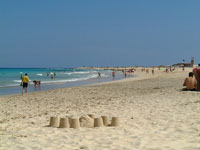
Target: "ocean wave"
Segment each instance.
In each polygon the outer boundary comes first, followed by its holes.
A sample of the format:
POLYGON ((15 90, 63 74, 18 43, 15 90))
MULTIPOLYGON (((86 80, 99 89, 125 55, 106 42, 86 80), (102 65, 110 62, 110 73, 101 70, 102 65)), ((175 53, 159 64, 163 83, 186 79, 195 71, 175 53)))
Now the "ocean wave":
POLYGON ((35 74, 38 76, 43 76, 43 74, 35 74))
POLYGON ((101 74, 101 77, 109 77, 109 75, 103 74, 101 74))
POLYGON ((75 78, 63 80, 59 80, 49 81, 42 81, 40 82, 45 84, 46 83, 62 83, 71 82, 80 81, 87 80, 92 78, 96 78, 99 76, 97 75, 93 75, 95 74, 88 76, 89 77, 81 78, 75 78))
MULTIPOLYGON (((17 83, 21 83, 21 80, 13 80, 13 82, 17 83)), ((29 79, 30 83, 32 80, 29 79)))
POLYGON ((0 88, 11 87, 15 87, 21 85, 19 84, 7 84, 9 85, 0 86, 0 88))
POLYGON ((68 73, 63 73, 66 74, 70 75, 75 74, 87 74, 91 72, 70 72, 68 73))
POLYGON ((13 80, 13 82, 17 83, 21 83, 21 80, 13 80))
MULTIPOLYGON (((88 71, 86 72, 72 72, 75 74, 86 74, 82 76, 84 77, 79 78, 73 77, 75 78, 65 79, 60 79, 60 80, 55 78, 52 80, 41 80, 41 83, 44 84, 59 83, 64 83, 71 82, 82 81, 94 78, 98 78, 98 74, 94 72, 98 72, 96 71, 88 71), (93 74, 88 74, 88 73, 92 73, 93 74), (89 75, 86 75, 87 74, 89 75)), ((13 87, 20 86, 21 80, 12 80, 12 83, 11 83, 4 85, 0 85, 0 88, 11 87, 13 87)), ((101 72, 101 76, 104 77, 108 77, 109 75, 102 73, 101 72)), ((33 83, 31 79, 29 83, 31 85, 33 85, 33 83)), ((37 75, 39 75, 38 73, 37 75)))
POLYGON ((93 73, 97 73, 97 71, 87 71, 83 72, 68 72, 63 74, 66 74, 70 75, 77 74, 86 74, 93 73))

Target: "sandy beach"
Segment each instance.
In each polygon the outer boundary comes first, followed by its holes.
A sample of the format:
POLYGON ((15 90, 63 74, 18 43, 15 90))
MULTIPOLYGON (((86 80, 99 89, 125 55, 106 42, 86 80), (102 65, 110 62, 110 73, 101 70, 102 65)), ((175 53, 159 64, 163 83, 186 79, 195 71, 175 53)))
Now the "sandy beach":
POLYGON ((117 81, 86 86, 67 88, 62 88, 53 90, 36 92, 23 95, 0 96, 0 150, 77 150, 81 149, 86 150, 200 150, 200 92, 181 91, 182 85, 184 79, 192 69, 188 67, 183 73, 181 69, 170 73, 165 73, 156 69, 155 75, 143 73, 138 69, 135 73, 138 77, 129 78, 117 81), (46 127, 49 123, 50 116, 65 117, 67 116, 80 117, 87 114, 94 114, 96 117, 104 115, 111 117, 115 116, 120 117, 120 127, 104 127, 94 128, 82 127, 79 129, 46 127))

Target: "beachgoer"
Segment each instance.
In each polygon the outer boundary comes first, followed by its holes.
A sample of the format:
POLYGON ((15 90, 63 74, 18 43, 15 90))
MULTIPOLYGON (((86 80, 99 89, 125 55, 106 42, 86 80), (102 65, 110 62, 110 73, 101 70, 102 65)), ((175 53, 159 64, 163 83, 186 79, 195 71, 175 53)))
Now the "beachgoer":
POLYGON ((200 68, 194 68, 193 71, 195 77, 197 82, 197 85, 196 90, 199 91, 200 91, 200 68))
POLYGON ((112 75, 114 79, 115 77, 115 71, 113 69, 112 75))
POLYGON ((22 79, 22 76, 23 78, 22 72, 20 72, 20 79, 22 79))
POLYGON ((124 70, 122 68, 122 72, 124 75, 124 70))
POLYGON ((21 81, 20 86, 23 86, 22 78, 23 78, 22 72, 20 72, 20 77, 21 81))
POLYGON ((182 90, 196 91, 194 90, 196 90, 197 82, 195 78, 193 78, 193 73, 191 72, 189 72, 189 77, 187 77, 184 81, 183 86, 185 86, 187 87, 182 90))
POLYGON ((98 77, 101 78, 101 74, 102 73, 98 72, 98 77))
POLYGON ((22 78, 22 87, 23 85, 22 92, 22 96, 24 92, 24 90, 26 94, 27 92, 28 85, 29 79, 28 74, 26 72, 25 74, 22 78))
POLYGON ((54 73, 52 71, 50 74, 50 78, 53 79, 54 77, 54 73))
POLYGON ((56 74, 54 71, 54 76, 55 78, 56 74))
POLYGON ((185 69, 183 65, 182 70, 183 72, 185 69))
POLYGON ((55 78, 54 77, 53 73, 52 75, 51 73, 51 79, 55 78))
POLYGON ((172 72, 172 66, 170 66, 169 69, 170 72, 172 72))
POLYGON ((152 75, 154 75, 154 67, 152 70, 152 75))
POLYGON ((126 79, 127 76, 127 72, 125 70, 124 75, 126 79))
POLYGON ((149 69, 146 69, 146 73, 149 74, 149 69))

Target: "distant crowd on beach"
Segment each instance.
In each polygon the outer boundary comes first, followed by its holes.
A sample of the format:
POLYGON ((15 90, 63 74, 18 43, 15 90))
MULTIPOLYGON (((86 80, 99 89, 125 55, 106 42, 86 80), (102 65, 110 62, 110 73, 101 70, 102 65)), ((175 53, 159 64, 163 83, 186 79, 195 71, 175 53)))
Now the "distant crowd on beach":
MULTIPOLYGON (((200 91, 200 67, 199 69, 200 65, 199 67, 193 68, 192 72, 189 72, 188 77, 186 77, 183 83, 183 87, 184 86, 186 87, 181 90, 186 91, 200 91)), ((170 67, 158 67, 158 70, 162 70, 166 73, 172 72, 176 70, 179 67, 168 66, 170 67)), ((147 72, 145 73, 149 74, 150 70, 149 68, 145 68, 145 67, 141 69, 141 72, 147 72)), ((155 72, 154 69, 156 68, 152 67, 151 70, 153 76, 155 72)), ((183 66, 181 67, 182 71, 185 71, 185 67, 183 66)))
MULTIPOLYGON (((170 72, 172 72, 176 70, 176 67, 168 66, 170 67, 165 67, 161 68, 163 67, 158 67, 158 70, 161 70, 162 72, 162 70, 167 73, 170 72)), ((148 68, 143 67, 142 69, 141 67, 141 72, 146 72, 148 75, 150 72, 151 69, 151 72, 154 76, 155 72, 155 67, 149 68, 148 68)))

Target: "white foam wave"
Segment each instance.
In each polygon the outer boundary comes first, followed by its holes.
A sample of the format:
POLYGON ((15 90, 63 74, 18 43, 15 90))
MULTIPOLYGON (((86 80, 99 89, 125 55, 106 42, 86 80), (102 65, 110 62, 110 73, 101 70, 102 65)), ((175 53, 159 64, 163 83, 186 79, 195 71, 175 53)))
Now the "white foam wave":
POLYGON ((19 86, 21 84, 7 84, 9 85, 0 86, 0 88, 11 87, 19 86))
POLYGON ((37 74, 35 75, 42 76, 43 76, 43 74, 37 74))
MULTIPOLYGON (((40 82, 44 84, 57 83, 65 83, 69 82, 82 81, 94 78, 98 78, 98 74, 96 73, 94 74, 90 74, 85 77, 79 78, 64 79, 62 80, 56 80, 56 78, 52 80, 46 81, 42 81, 40 82)), ((21 80, 13 80, 13 84, 1 85, 0 88, 7 87, 20 86, 21 80)), ((84 74, 89 73, 96 72, 98 71, 92 71, 88 72, 74 72, 72 73, 79 74, 84 74)), ((103 77, 107 77, 110 76, 103 73, 100 75, 103 77)), ((33 84, 31 79, 29 83, 30 84, 32 85, 33 84)), ((36 74, 39 75, 43 75, 41 74, 36 74)))
POLYGON ((100 75, 103 77, 108 77, 110 75, 102 74, 100 75))
POLYGON ((75 74, 87 74, 91 72, 70 72, 68 73, 63 73, 66 74, 70 75, 75 74))
POLYGON ((96 78, 99 76, 97 75, 90 75, 90 76, 83 78, 75 78, 63 80, 59 80, 49 81, 41 81, 41 83, 64 83, 69 82, 80 81, 87 80, 92 78, 96 78))
MULTIPOLYGON (((21 80, 13 80, 13 82, 17 83, 21 83, 21 80)), ((32 80, 29 79, 30 83, 32 80)))
POLYGON ((13 80, 13 82, 20 83, 21 83, 21 80, 13 80))

